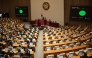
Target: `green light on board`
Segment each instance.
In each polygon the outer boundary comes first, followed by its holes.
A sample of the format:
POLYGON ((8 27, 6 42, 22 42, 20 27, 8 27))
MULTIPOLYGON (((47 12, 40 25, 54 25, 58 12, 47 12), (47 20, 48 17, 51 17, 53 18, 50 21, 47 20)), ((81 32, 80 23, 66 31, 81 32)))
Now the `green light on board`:
POLYGON ((79 10, 79 15, 81 16, 85 16, 86 15, 86 11, 85 10, 81 10, 80 12, 79 10))
POLYGON ((23 12, 22 8, 21 10, 20 8, 19 13, 22 14, 23 12))

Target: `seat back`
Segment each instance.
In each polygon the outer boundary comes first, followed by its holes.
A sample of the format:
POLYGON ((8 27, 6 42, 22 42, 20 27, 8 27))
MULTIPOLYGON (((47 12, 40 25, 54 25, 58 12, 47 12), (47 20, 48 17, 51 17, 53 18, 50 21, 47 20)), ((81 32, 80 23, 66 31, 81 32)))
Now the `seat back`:
POLYGON ((22 56, 22 58, 29 58, 31 57, 24 55, 26 56, 22 56))
POLYGON ((82 56, 84 53, 84 51, 79 51, 78 54, 80 56, 82 56))
POLYGON ((14 55, 13 58, 20 58, 20 56, 18 55, 14 55))
POLYGON ((48 55, 47 58, 54 58, 54 55, 48 55))
POLYGON ((64 58, 65 57, 65 53, 60 53, 62 54, 58 54, 57 57, 58 58, 64 58))
POLYGON ((69 52, 68 57, 69 58, 73 57, 75 53, 73 52, 69 52))

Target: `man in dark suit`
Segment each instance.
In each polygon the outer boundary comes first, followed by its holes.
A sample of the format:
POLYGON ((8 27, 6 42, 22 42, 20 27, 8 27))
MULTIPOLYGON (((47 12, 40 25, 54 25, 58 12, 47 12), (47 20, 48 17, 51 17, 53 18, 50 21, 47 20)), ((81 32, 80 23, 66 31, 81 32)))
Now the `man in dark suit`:
POLYGON ((12 57, 14 53, 13 54, 12 48, 9 48, 8 52, 6 53, 5 58, 10 57, 12 57))
POLYGON ((25 48, 24 50, 25 52, 23 57, 21 58, 30 58, 31 54, 30 56, 30 50, 29 52, 28 48, 25 48))
POLYGON ((0 46, 0 57, 4 57, 5 52, 3 51, 2 50, 2 46, 0 46))

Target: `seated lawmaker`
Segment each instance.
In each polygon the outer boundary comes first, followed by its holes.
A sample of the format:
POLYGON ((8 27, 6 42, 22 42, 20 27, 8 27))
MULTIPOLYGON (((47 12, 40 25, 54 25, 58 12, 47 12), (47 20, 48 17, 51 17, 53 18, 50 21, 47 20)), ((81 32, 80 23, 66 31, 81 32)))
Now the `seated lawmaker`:
POLYGON ((2 50, 2 46, 0 46, 0 56, 3 57, 4 57, 5 52, 3 51, 2 50))
POLYGON ((27 49, 29 48, 24 48, 24 52, 25 50, 24 55, 22 58, 30 58, 31 55, 29 50, 27 49))
POLYGON ((8 52, 6 53, 5 58, 10 57, 12 57, 14 53, 13 54, 12 48, 9 48, 8 52))

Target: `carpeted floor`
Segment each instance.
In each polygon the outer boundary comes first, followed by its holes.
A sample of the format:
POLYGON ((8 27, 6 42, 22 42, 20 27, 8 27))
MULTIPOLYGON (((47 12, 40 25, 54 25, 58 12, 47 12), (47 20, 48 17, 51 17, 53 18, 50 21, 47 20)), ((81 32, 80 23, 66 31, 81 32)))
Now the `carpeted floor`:
MULTIPOLYGON (((34 58, 44 58, 43 51, 43 30, 41 30, 40 29, 38 38, 37 42, 38 40, 36 48, 35 49, 34 58)), ((24 22, 26 28, 29 28, 30 24, 29 22, 24 22)))
POLYGON ((39 35, 37 44, 36 49, 36 51, 34 55, 34 58, 44 58, 43 53, 43 31, 41 31, 43 30, 39 31, 39 35))

